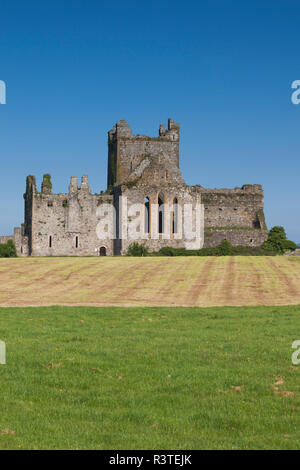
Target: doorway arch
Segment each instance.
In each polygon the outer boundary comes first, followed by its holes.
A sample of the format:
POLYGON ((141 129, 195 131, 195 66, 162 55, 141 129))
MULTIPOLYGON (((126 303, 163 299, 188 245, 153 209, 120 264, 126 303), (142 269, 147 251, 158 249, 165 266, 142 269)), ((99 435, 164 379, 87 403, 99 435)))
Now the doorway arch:
POLYGON ((101 245, 99 252, 99 256, 106 256, 106 247, 102 246, 101 245))

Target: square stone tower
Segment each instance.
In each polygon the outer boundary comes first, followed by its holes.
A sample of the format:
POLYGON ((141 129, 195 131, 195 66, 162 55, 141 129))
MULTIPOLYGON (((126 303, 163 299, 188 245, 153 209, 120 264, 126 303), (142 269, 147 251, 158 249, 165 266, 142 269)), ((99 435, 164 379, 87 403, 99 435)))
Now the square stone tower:
POLYGON ((155 137, 151 137, 144 135, 133 135, 130 127, 124 119, 117 122, 113 129, 108 132, 108 175, 107 184, 108 188, 121 184, 127 179, 138 166, 145 157, 152 157, 156 155, 163 154, 167 157, 169 166, 179 168, 179 137, 180 125, 170 119, 168 121, 168 130, 162 124, 159 129, 159 136, 155 137))

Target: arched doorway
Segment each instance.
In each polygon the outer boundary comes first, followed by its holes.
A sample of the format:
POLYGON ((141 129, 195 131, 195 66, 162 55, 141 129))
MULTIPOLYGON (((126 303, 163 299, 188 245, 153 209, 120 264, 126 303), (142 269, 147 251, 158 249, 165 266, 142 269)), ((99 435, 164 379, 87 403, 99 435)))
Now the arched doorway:
POLYGON ((99 255, 102 256, 106 256, 106 247, 102 246, 101 248, 100 246, 99 255))

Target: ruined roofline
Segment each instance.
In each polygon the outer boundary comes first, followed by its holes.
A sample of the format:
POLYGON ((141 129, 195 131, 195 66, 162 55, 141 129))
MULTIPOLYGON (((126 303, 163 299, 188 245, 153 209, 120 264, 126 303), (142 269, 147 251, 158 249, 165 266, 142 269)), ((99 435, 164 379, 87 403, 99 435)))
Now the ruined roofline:
POLYGON ((0 244, 5 244, 10 240, 14 240, 14 235, 1 235, 0 238, 0 244))
POLYGON ((140 140, 159 141, 163 140, 172 141, 178 141, 180 132, 180 124, 175 122, 170 117, 168 120, 168 128, 166 129, 165 125, 161 124, 159 128, 158 136, 153 137, 141 134, 133 134, 131 127, 127 124, 126 120, 122 120, 118 121, 108 133, 108 141, 111 142, 115 140, 120 138, 125 140, 128 139, 140 140))
POLYGON ((261 184, 245 184, 240 187, 230 188, 207 188, 200 186, 202 185, 198 185, 192 186, 196 188, 201 192, 206 193, 225 193, 229 194, 236 193, 263 193, 263 188, 261 184))
POLYGON ((99 192, 101 193, 96 193, 92 194, 91 189, 89 185, 88 175, 82 175, 80 187, 78 184, 78 180, 77 176, 71 176, 68 193, 53 193, 52 190, 51 176, 48 174, 43 175, 43 180, 41 184, 41 189, 39 192, 37 189, 36 180, 35 176, 31 175, 27 176, 26 181, 26 195, 31 193, 34 195, 52 196, 64 198, 80 191, 85 192, 92 195, 106 197, 110 195, 99 192))

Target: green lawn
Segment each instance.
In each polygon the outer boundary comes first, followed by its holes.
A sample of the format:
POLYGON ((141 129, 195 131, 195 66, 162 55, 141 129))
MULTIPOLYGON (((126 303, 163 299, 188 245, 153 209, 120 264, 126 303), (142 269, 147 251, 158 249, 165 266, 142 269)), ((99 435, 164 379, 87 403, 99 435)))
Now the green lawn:
POLYGON ((0 308, 0 339, 7 343, 7 365, 0 365, 0 449, 300 449, 300 366, 293 366, 291 360, 291 343, 300 338, 300 306, 283 307, 141 308, 46 307, 37 308, 0 308))

